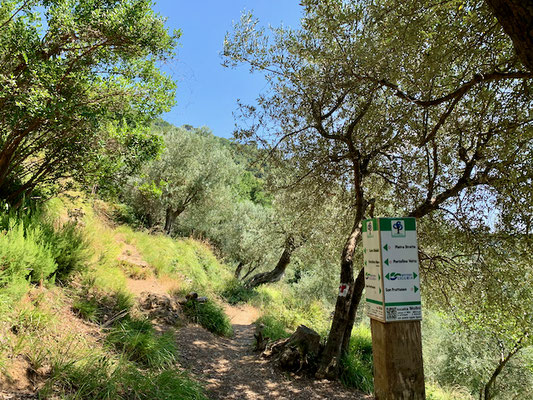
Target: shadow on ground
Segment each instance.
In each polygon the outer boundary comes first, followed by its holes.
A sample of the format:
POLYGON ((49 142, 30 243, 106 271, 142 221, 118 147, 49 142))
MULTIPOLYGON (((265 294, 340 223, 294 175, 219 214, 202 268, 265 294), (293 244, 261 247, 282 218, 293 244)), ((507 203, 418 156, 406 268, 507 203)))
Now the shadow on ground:
MULTIPOLYGON (((195 376, 205 384, 210 399, 217 400, 227 399, 250 400, 316 400, 320 399, 335 400, 349 399, 354 400, 372 398, 354 390, 347 389, 337 382, 319 381, 303 377, 292 377, 278 370, 270 363, 252 351, 254 327, 252 324, 233 324, 235 334, 233 338, 222 338, 214 335, 197 325, 190 325, 180 329, 178 337, 182 364, 193 372, 195 376)), ((240 322, 243 318, 234 318, 240 322)))

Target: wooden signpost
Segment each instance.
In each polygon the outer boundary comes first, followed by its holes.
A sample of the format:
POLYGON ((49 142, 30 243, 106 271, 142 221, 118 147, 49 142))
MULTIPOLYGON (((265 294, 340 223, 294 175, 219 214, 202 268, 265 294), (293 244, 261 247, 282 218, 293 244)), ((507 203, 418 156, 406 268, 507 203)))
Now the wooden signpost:
POLYGON ((425 399, 425 392, 420 321, 422 316, 421 305, 417 239, 415 218, 376 218, 363 221, 363 242, 367 315, 371 318, 372 343, 373 347, 375 396, 377 400, 416 400, 425 399))

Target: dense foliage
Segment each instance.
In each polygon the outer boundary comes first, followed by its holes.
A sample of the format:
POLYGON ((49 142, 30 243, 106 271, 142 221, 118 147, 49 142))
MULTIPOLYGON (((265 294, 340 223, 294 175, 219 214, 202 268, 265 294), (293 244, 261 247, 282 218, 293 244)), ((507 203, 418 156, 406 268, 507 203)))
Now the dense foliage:
POLYGON ((143 142, 148 120, 172 106, 174 83, 157 69, 158 62, 172 55, 179 33, 170 34, 165 27, 163 19, 154 13, 148 0, 109 1, 101 2, 90 0, 59 0, 55 1, 3 1, 0 7, 0 88, 0 197, 14 203, 24 194, 43 184, 62 184, 61 178, 71 177, 90 182, 101 168, 108 168, 113 157, 101 157, 114 147, 114 152, 125 154, 130 146, 134 152, 136 139, 143 142), (128 137, 120 140, 108 130, 111 123, 119 127, 127 125, 129 129, 128 137))

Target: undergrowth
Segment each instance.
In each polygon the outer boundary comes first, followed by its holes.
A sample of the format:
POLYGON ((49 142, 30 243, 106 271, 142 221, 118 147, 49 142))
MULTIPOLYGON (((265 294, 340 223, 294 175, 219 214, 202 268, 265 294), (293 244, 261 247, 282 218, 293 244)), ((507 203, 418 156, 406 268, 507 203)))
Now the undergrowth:
POLYGON ((218 335, 225 336, 231 336, 233 333, 232 324, 222 308, 217 304, 208 299, 205 303, 201 303, 191 300, 184 305, 183 309, 188 318, 198 323, 208 330, 218 335))
POLYGON ((133 364, 123 359, 115 360, 109 357, 90 356, 75 362, 60 362, 54 365, 51 379, 41 393, 45 398, 53 392, 59 391, 63 393, 62 398, 70 400, 120 400, 124 399, 153 400, 153 399, 166 400, 182 399, 186 400, 207 400, 200 385, 191 379, 184 373, 171 368, 160 370, 152 370, 144 371, 140 370, 133 364))
POLYGON ((241 280, 236 279, 232 279, 227 281, 220 295, 230 304, 235 305, 241 303, 245 303, 250 302, 256 295, 257 297, 257 292, 253 289, 246 288, 241 280))
POLYGON ((129 360, 136 362, 146 367, 155 368, 159 368, 172 365, 176 361, 177 349, 174 336, 172 332, 167 332, 161 335, 157 335, 150 321, 143 319, 135 319, 131 318, 117 323, 110 331, 107 336, 106 340, 125 356, 129 360))
POLYGON ((49 212, 45 206, 38 206, 30 204, 12 210, 4 204, 0 204, 2 208, 7 208, 7 212, 0 214, 0 231, 4 231, 0 238, 0 281, 3 285, 21 278, 28 279, 32 282, 41 282, 49 278, 63 280, 67 279, 72 273, 83 269, 87 261, 87 244, 81 231, 75 221, 61 222, 54 212, 49 212))
POLYGON ((372 342, 370 330, 366 325, 360 325, 352 331, 352 335, 350 341, 348 353, 341 358, 341 370, 340 379, 342 383, 349 387, 353 387, 366 393, 372 393, 374 388, 373 383, 373 369, 372 342))
POLYGON ((125 237, 126 242, 135 246, 139 251, 146 262, 153 267, 155 274, 160 277, 167 276, 180 281, 182 290, 186 292, 194 289, 203 294, 212 295, 221 293, 232 278, 232 272, 216 258, 211 249, 207 244, 191 239, 174 239, 162 234, 150 234, 140 231, 135 231, 126 226, 121 226, 115 231, 125 237))

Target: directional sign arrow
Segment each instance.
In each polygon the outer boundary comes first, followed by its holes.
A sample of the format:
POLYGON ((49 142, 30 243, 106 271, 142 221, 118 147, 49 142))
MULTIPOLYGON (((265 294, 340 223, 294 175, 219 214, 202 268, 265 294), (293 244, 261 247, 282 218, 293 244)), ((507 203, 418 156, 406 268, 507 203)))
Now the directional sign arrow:
POLYGON ((366 247, 365 249, 364 247, 364 253, 368 252, 367 251, 366 247))
POLYGON ((382 291, 380 287, 379 289, 379 293, 380 295, 382 291))
POLYGON ((388 245, 387 243, 384 247, 385 250, 388 251, 388 245))
POLYGON ((389 277, 390 273, 386 274, 388 275, 385 275, 386 278, 390 280, 390 275, 389 277))
POLYGON ((413 279, 416 279, 417 275, 418 276, 414 271, 413 273, 413 279))
POLYGON ((389 264, 389 259, 387 259, 383 262, 388 266, 389 264))
POLYGON ((380 274, 379 273, 378 276, 378 282, 381 278, 380 274))
POLYGON ((414 286, 414 291, 415 293, 420 289, 418 287, 414 286))

